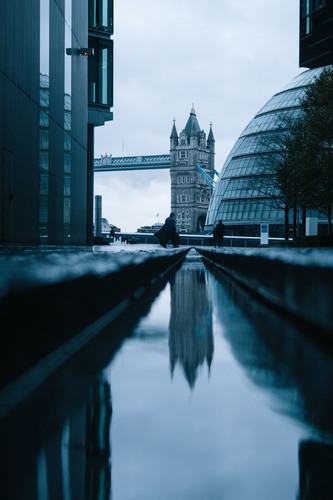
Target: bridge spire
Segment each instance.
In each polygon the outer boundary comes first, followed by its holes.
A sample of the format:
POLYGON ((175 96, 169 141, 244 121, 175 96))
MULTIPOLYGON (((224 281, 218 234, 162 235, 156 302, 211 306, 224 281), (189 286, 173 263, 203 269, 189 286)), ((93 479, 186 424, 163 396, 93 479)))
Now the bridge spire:
POLYGON ((175 124, 175 117, 173 120, 173 125, 170 137, 171 140, 177 140, 178 143, 178 135, 177 130, 175 124))
POLYGON ((212 129, 212 122, 210 122, 210 129, 207 140, 207 143, 211 143, 215 142, 215 140, 212 129))

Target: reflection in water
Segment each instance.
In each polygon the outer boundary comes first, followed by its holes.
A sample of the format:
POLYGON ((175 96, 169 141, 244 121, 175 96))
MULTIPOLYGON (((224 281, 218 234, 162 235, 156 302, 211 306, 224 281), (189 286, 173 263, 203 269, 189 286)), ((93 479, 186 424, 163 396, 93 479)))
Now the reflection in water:
POLYGON ((215 274, 219 281, 211 279, 210 283, 214 296, 215 307, 220 322, 225 325, 225 336, 229 341, 236 358, 245 369, 248 376, 257 384, 269 389, 270 394, 274 395, 280 412, 289 414, 307 425, 316 433, 324 439, 333 439, 333 370, 332 355, 313 343, 305 331, 255 300, 245 291, 220 273, 215 274), (236 313, 239 317, 238 322, 234 321, 236 313), (247 323, 247 328, 243 327, 242 322, 247 323))
POLYGON ((333 446, 328 444, 310 441, 302 441, 299 448, 300 486, 300 500, 333 500, 333 484, 332 480, 333 462, 333 446))
POLYGON ((37 453, 36 466, 36 484, 31 483, 29 493, 23 498, 52 499, 58 500, 63 499, 79 498, 106 500, 110 499, 111 485, 110 444, 109 438, 111 422, 111 404, 110 387, 107 381, 94 381, 90 389, 90 397, 87 405, 81 404, 64 424, 62 429, 52 433, 37 453))
POLYGON ((331 478, 333 467, 333 401, 332 397, 333 381, 333 372, 332 355, 323 348, 315 344, 308 333, 268 308, 257 302, 245 291, 219 272, 210 268, 217 279, 209 279, 215 309, 220 323, 224 325, 224 334, 232 347, 233 353, 253 382, 265 388, 274 399, 274 405, 277 411, 284 413, 296 419, 306 426, 310 435, 317 441, 301 441, 299 448, 300 500, 333 499, 333 488, 331 478), (235 314, 238 314, 238 321, 234 322, 235 314), (243 327, 247 322, 247 328, 243 327))
POLYGON ((224 498, 228 500, 276 500, 296 498, 296 490, 299 483, 299 500, 333 499, 331 478, 332 464, 333 409, 332 396, 333 369, 330 356, 315 345, 296 327, 258 303, 229 279, 218 273, 208 271, 191 251, 184 264, 170 281, 171 301, 168 286, 151 307, 158 290, 150 289, 151 297, 141 297, 126 316, 108 329, 33 397, 14 412, 0 425, 0 448, 3 499, 80 499, 168 500, 175 498, 196 500, 224 498), (213 376, 197 378, 199 370, 206 362, 209 368, 214 362, 213 376), (187 397, 189 391, 182 374, 177 376, 176 364, 181 366, 191 388, 197 382, 196 389, 187 397), (111 418, 112 422, 112 494, 111 489, 111 418), (171 384, 167 366, 169 362, 174 377, 171 384), (131 334, 144 316, 136 336, 131 334), (274 405, 268 405, 262 388, 274 405))
POLYGON ((90 402, 87 408, 86 429, 86 499, 109 500, 111 489, 111 469, 110 458, 111 454, 110 443, 110 436, 111 418, 112 412, 110 384, 105 380, 96 383, 91 386, 90 402))
MULTIPOLYGON (((110 435, 112 408, 109 382, 101 374, 104 367, 108 365, 126 337, 132 335, 133 329, 141 317, 147 314, 156 295, 164 288, 169 279, 167 274, 162 280, 148 289, 147 293, 134 302, 127 313, 107 327, 92 341, 28 398, 20 402, 17 408, 7 414, 0 422, 0 464, 1 498, 11 500, 53 500, 111 499, 110 435)), ((66 309, 63 316, 59 313, 55 330, 63 328, 67 318, 66 309)), ((41 326, 45 333, 45 323, 41 326)), ((0 398, 0 405, 5 402, 0 398)))
POLYGON ((185 376, 191 388, 194 386, 197 375, 198 367, 206 361, 209 370, 212 362, 214 347, 213 339, 211 306, 208 299, 206 271, 203 268, 185 264, 171 281, 171 309, 169 327, 169 336, 170 366, 172 375, 177 361, 183 368, 185 376))

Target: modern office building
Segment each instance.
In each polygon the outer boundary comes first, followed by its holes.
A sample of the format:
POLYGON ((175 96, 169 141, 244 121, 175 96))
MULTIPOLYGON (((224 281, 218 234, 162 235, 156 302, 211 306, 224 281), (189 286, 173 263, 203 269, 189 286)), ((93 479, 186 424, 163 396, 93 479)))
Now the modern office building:
POLYGON ((0 134, 1 160, 0 195, 0 243, 11 244, 85 245, 93 243, 93 143, 94 127, 112 119, 113 54, 111 36, 113 32, 113 0, 1 0, 0 5, 0 134))
POLYGON ((179 137, 174 122, 170 138, 170 165, 171 187, 171 210, 175 215, 178 230, 182 233, 190 233, 194 234, 203 232, 208 208, 212 191, 212 187, 204 176, 207 175, 208 179, 214 177, 215 146, 215 141, 211 126, 207 139, 204 130, 200 129, 194 108, 192 107, 189 118, 179 137), (196 167, 199 165, 201 171, 196 167))
POLYGON ((300 34, 299 57, 299 66, 309 68, 320 67, 333 64, 333 4, 332 0, 300 0, 300 34))
MULTIPOLYGON (((300 67, 311 68, 296 77, 269 100, 251 121, 239 137, 228 156, 223 166, 208 209, 205 230, 210 232, 221 218, 226 226, 227 234, 245 236, 259 236, 263 224, 269 228, 269 237, 284 237, 284 215, 283 204, 278 202, 278 194, 273 186, 269 187, 269 175, 272 164, 270 160, 278 152, 281 145, 276 138, 288 127, 287 123, 297 118, 300 112, 300 101, 307 87, 326 65, 333 64, 332 42, 333 38, 332 19, 332 2, 327 0, 300 0, 300 37, 299 41, 300 57, 300 67)), ((314 232, 327 233, 327 220, 323 215, 311 213, 308 222, 308 234, 314 232)), ((292 226, 293 211, 289 210, 289 222, 292 226)))
MULTIPOLYGON (((251 121, 237 140, 225 162, 214 191, 207 215, 206 230, 210 231, 221 218, 226 225, 228 234, 243 236, 260 236, 261 224, 269 224, 269 235, 273 237, 284 237, 284 211, 281 201, 281 207, 277 203, 278 199, 273 188, 269 191, 267 183, 267 176, 271 169, 271 163, 269 157, 274 155, 278 150, 280 146, 276 136, 288 122, 297 118, 300 111, 299 101, 304 94, 308 84, 321 72, 323 68, 316 68, 304 72, 298 75, 267 102, 251 121)), ((323 216, 319 216, 318 223, 326 224, 327 219, 323 216)), ((290 210, 289 221, 292 225, 293 217, 292 210, 290 210)))

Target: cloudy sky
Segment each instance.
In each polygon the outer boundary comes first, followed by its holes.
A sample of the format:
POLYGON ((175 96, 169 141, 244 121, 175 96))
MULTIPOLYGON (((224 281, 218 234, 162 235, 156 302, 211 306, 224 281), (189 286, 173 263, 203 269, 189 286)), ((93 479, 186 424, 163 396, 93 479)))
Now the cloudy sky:
MULTIPOLYGON (((114 69, 114 120, 95 130, 95 159, 106 153, 116 156, 129 156, 159 154, 169 154, 169 138, 174 118, 178 133, 185 127, 193 102, 200 128, 208 132, 211 121, 216 142, 216 170, 220 171, 231 148, 247 124, 272 95, 276 93, 297 74, 305 70, 298 67, 299 0, 177 0, 164 1, 160 0, 115 0, 114 69)), ((124 231, 136 231, 138 227, 164 220, 170 213, 170 178, 168 169, 151 171, 95 173, 95 195, 102 195, 102 216, 124 231)))

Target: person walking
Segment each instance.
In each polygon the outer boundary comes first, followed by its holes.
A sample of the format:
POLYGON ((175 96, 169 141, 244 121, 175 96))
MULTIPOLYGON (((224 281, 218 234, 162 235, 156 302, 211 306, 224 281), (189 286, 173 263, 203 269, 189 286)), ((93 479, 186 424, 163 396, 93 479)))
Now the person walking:
POLYGON ((160 230, 155 233, 155 237, 159 240, 161 246, 166 247, 167 243, 171 240, 174 248, 179 247, 177 240, 178 234, 176 228, 176 224, 173 211, 165 220, 165 223, 160 230))
POLYGON ((219 248, 222 247, 223 247, 223 238, 225 234, 225 227, 221 219, 219 222, 216 226, 214 230, 214 244, 216 248, 216 244, 219 248))

